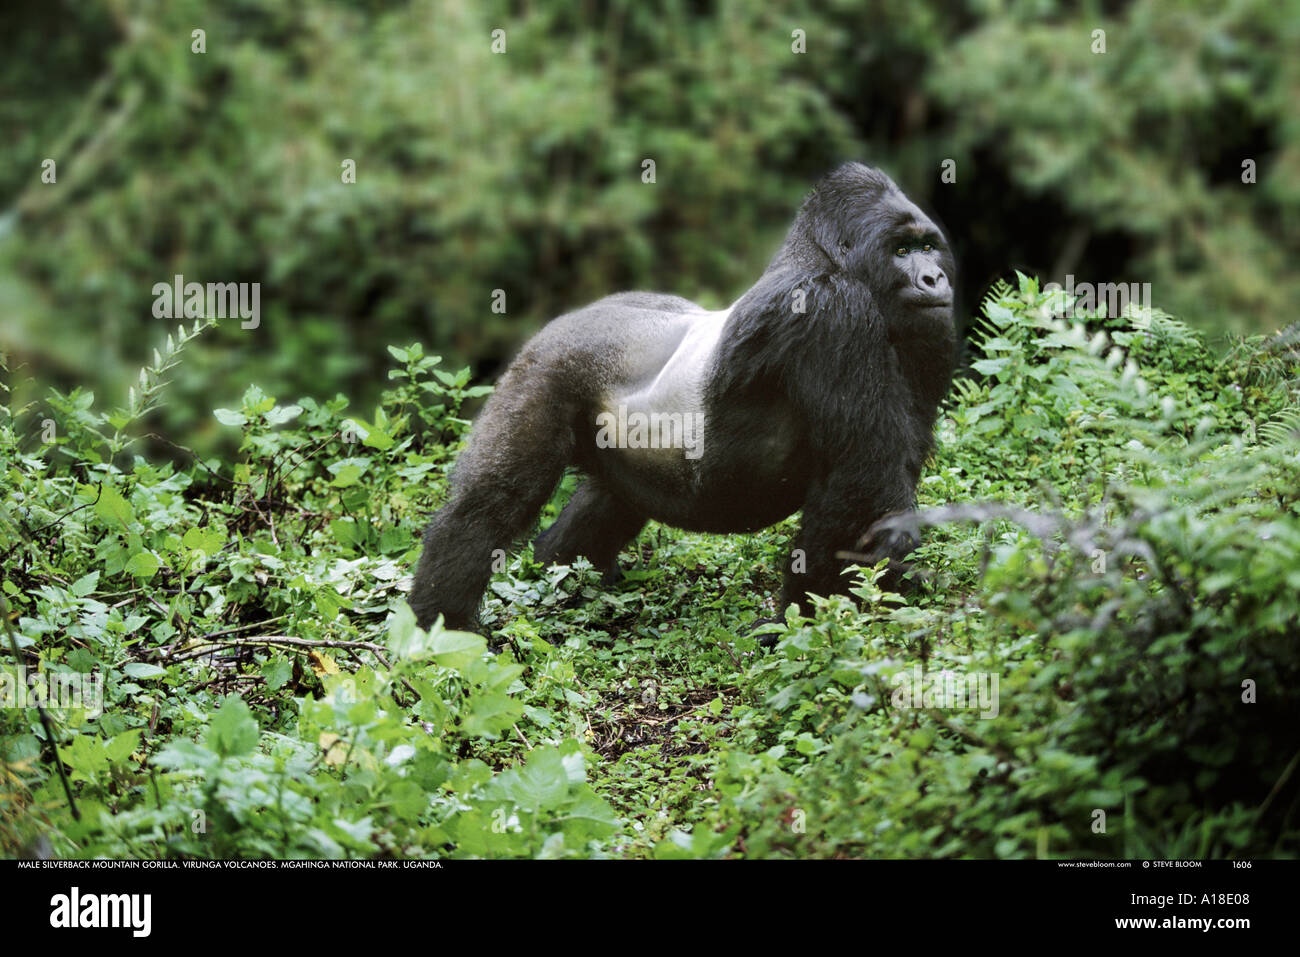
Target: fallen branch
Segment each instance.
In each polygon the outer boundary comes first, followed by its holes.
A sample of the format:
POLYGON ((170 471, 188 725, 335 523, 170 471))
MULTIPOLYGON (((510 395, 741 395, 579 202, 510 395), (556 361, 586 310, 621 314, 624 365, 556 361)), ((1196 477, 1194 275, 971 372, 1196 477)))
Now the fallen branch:
POLYGON ((383 657, 385 649, 381 646, 371 642, 330 639, 308 639, 282 635, 269 635, 252 637, 234 638, 228 641, 214 642, 197 649, 188 649, 181 653, 169 656, 168 660, 177 662, 217 653, 224 650, 242 647, 262 647, 331 648, 370 651, 379 657, 381 662, 387 667, 383 657))

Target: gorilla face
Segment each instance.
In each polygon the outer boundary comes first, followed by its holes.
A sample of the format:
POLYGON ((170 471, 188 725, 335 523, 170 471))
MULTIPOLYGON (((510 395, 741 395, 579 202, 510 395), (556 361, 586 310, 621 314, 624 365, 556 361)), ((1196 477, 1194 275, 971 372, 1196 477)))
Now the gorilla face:
POLYGON ((948 273, 943 261, 947 251, 942 238, 930 224, 913 221, 893 239, 893 260, 891 265, 895 274, 893 290, 900 304, 916 308, 951 310, 953 299, 948 273))
POLYGON ((954 264, 946 239, 935 223, 901 192, 895 183, 882 172, 851 162, 831 173, 806 200, 774 265, 784 260, 805 269, 810 263, 809 250, 816 250, 821 272, 866 289, 875 305, 893 325, 908 326, 913 319, 934 323, 952 322, 954 264))
POLYGON ((868 232, 858 239, 854 252, 859 262, 860 275, 875 299, 887 314, 893 308, 912 310, 935 310, 934 319, 950 318, 953 301, 951 279, 954 269, 946 241, 937 226, 891 184, 889 190, 876 197, 867 216, 868 232))

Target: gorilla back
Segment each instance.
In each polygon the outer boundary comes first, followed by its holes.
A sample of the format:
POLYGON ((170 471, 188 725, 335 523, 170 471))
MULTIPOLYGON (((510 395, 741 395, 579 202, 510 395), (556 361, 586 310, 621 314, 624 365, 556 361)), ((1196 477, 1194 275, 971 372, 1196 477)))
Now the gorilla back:
MULTIPOLYGON (((536 558, 562 564, 584 555, 612 581, 618 578, 617 556, 649 519, 697 532, 747 532, 766 527, 802 508, 802 522, 784 578, 782 604, 845 590, 841 551, 854 549, 878 518, 913 507, 920 470, 933 445, 933 423, 951 377, 955 340, 952 314, 953 260, 941 231, 883 173, 852 162, 827 175, 806 198, 782 247, 758 281, 729 308, 713 313, 677 296, 638 292, 614 295, 552 321, 528 342, 500 380, 453 471, 451 499, 429 524, 409 600, 423 628, 443 614, 447 627, 476 631, 478 604, 492 572, 493 552, 508 547, 533 524, 567 466, 576 465, 586 476, 559 517, 535 542, 536 558)), ((876 557, 889 557, 894 576, 915 542, 895 539, 875 546, 876 557)))

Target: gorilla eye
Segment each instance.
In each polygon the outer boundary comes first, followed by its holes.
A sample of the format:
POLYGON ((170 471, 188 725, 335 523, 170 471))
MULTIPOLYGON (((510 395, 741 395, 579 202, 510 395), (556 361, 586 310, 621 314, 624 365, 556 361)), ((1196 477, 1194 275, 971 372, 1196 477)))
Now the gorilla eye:
POLYGON ((932 245, 927 243, 922 248, 923 252, 928 252, 932 251, 932 245))
POLYGON ((908 254, 908 249, 903 246, 899 246, 895 251, 895 255, 899 257, 904 257, 908 254))

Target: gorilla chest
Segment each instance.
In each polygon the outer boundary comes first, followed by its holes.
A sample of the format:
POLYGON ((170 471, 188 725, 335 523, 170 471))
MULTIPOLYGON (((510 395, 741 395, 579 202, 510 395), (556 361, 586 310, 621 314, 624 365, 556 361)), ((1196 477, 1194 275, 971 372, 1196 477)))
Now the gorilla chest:
POLYGON ((798 510, 805 496, 808 483, 798 460, 798 443, 793 434, 771 428, 727 434, 706 417, 704 432, 695 436, 690 458, 684 449, 660 448, 613 448, 597 451, 588 469, 620 498, 649 517, 674 526, 699 531, 724 533, 755 530, 771 525, 798 510))
POLYGON ((597 412, 595 440, 588 467, 630 504, 662 522, 705 531, 733 531, 760 528, 779 520, 799 508, 805 486, 798 465, 800 434, 781 396, 765 395, 726 398, 710 403, 707 385, 714 355, 729 311, 681 316, 681 323, 666 328, 658 349, 644 349, 624 357, 625 376, 602 396, 597 412))
POLYGON ((620 375, 602 394, 596 411, 594 444, 598 458, 632 467, 684 477, 693 472, 704 455, 708 427, 704 396, 710 359, 728 314, 702 312, 678 316, 661 326, 650 341, 640 341, 622 354, 620 375))

